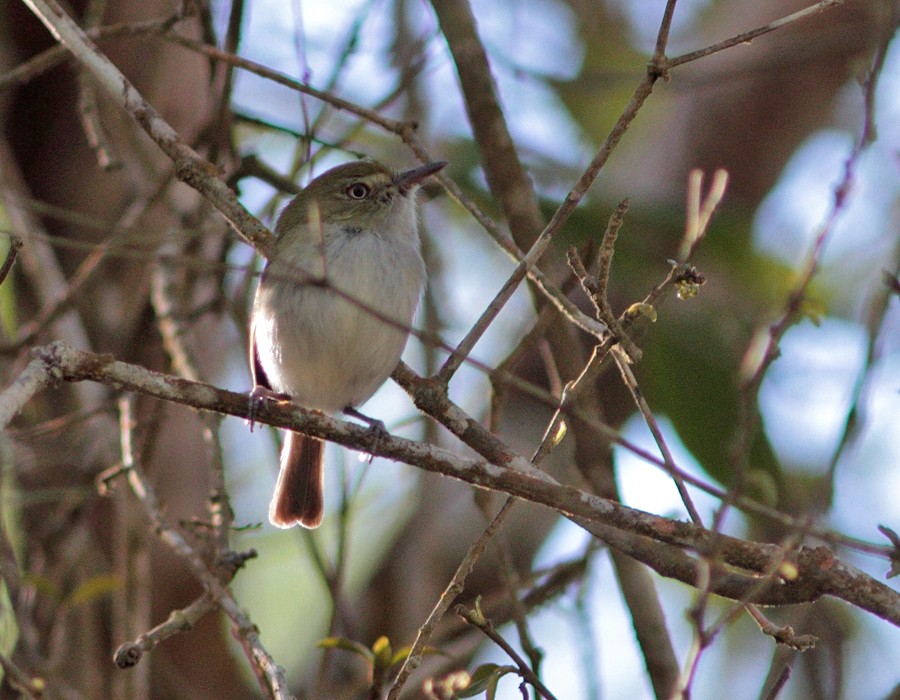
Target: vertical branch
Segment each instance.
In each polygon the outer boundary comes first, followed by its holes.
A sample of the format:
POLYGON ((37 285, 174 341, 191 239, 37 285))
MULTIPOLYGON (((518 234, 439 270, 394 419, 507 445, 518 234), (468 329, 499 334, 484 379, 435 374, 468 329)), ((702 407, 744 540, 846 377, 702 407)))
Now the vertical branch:
POLYGON ((520 159, 507 125, 497 94, 486 52, 478 36, 478 30, 468 0, 433 0, 432 4, 456 65, 470 125, 473 131, 490 190, 500 204, 514 238, 522 249, 531 246, 542 228, 542 220, 531 182, 520 159))
MULTIPOLYGON (((152 576, 144 534, 143 522, 127 502, 127 492, 120 489, 115 494, 113 501, 114 521, 113 567, 122 582, 120 589, 115 592, 112 602, 113 614, 111 629, 114 639, 128 639, 137 636, 138 630, 146 630, 150 625, 150 609, 152 576)), ((138 697, 150 697, 150 664, 142 664, 127 674, 117 674, 112 677, 112 691, 114 700, 127 700, 138 697)), ((118 400, 120 436, 121 468, 127 470, 134 467, 134 401, 132 396, 126 395, 118 400)))
MULTIPOLYGON (((99 165, 102 169, 107 171, 120 168, 122 164, 115 154, 110 144, 101 120, 99 97, 96 85, 87 71, 80 68, 77 73, 78 101, 78 110, 83 130, 89 145, 95 154, 99 165)), ((102 20, 107 4, 106 0, 90 0, 84 13, 84 28, 93 30, 102 20)))
MULTIPOLYGON (((201 381, 201 376, 195 354, 187 343, 187 332, 179 320, 184 315, 176 301, 178 297, 178 284, 171 265, 161 264, 154 268, 151 281, 151 302, 153 306, 159 331, 173 367, 178 375, 194 381, 201 381)), ((205 413, 200 416, 203 423, 202 437, 208 449, 211 467, 210 474, 212 483, 209 500, 209 507, 213 536, 218 557, 229 552, 230 533, 234 515, 227 492, 223 458, 223 450, 219 435, 220 417, 215 414, 205 413)), ((169 251, 169 257, 174 259, 184 254, 184 250, 173 249, 169 251)))

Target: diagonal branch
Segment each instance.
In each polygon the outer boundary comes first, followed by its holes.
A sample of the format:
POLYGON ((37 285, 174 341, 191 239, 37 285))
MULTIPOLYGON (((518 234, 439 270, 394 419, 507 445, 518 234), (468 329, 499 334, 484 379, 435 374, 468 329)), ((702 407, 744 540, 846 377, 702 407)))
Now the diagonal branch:
MULTIPOLYGON (((448 476, 552 508, 593 532, 593 523, 633 536, 627 546, 633 556, 640 554, 641 537, 652 540, 653 552, 644 552, 658 572, 695 586, 698 578, 686 554, 659 545, 690 549, 702 555, 714 552, 723 563, 745 570, 746 574, 731 573, 715 578, 710 587, 711 592, 745 602, 776 605, 813 601, 824 595, 835 596, 900 626, 900 594, 857 569, 837 559, 827 547, 800 547, 796 552, 797 576, 748 596, 760 579, 751 572, 765 575, 784 552, 778 545, 747 541, 709 531, 692 524, 656 516, 560 483, 535 468, 492 436, 495 444, 487 446, 500 458, 495 462, 461 456, 454 451, 397 437, 374 436, 368 429, 290 404, 271 402, 260 407, 255 420, 310 435, 448 476)), ((74 350, 59 342, 35 350, 27 372, 30 387, 43 387, 55 380, 99 382, 187 406, 246 418, 249 407, 246 395, 159 373, 103 355, 74 350)), ((238 625, 243 618, 229 593, 204 567, 195 571, 211 592, 223 602, 223 609, 238 625)), ((26 399, 17 382, 0 396, 0 415, 9 419, 23 406, 26 399)), ((456 407, 453 420, 443 412, 435 418, 466 427, 465 414, 456 407)), ((193 568, 203 563, 185 550, 184 555, 193 568)), ((436 410, 445 404, 433 395, 429 399, 436 410)), ((171 545, 178 551, 183 551, 173 530, 171 545)), ((419 380, 433 394, 433 383, 419 380)))
POLYGON ((218 169, 181 141, 177 133, 142 96, 118 69, 96 46, 55 0, 22 0, 43 23, 58 41, 67 47, 76 59, 91 73, 98 83, 119 106, 128 112, 174 163, 176 176, 206 197, 226 218, 244 239, 265 256, 272 241, 272 236, 266 227, 240 204, 235 193, 218 176, 218 169))

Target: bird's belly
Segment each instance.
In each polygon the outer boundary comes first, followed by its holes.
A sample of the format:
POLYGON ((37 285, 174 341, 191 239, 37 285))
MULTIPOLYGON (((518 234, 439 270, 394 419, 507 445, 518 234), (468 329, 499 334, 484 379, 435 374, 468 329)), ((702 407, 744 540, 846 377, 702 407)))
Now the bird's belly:
POLYGON ((334 412, 366 402, 388 377, 400 358, 422 289, 424 270, 417 252, 411 261, 376 251, 368 251, 365 266, 356 264, 361 251, 354 251, 354 258, 337 256, 328 260, 329 288, 281 281, 272 285, 263 295, 262 307, 279 308, 279 314, 263 313, 255 331, 258 356, 273 389, 291 395, 299 404, 329 412, 334 412))

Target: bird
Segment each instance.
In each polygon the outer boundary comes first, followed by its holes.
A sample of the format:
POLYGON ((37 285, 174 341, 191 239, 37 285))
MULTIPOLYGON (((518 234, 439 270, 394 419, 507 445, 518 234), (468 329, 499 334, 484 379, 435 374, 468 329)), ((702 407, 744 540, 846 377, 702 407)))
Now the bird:
MULTIPOLYGON (((275 241, 257 288, 251 313, 249 358, 254 387, 250 403, 274 397, 331 414, 342 413, 364 419, 375 430, 384 430, 383 424, 355 410, 376 392, 399 362, 426 282, 426 271, 420 248, 416 193, 422 182, 446 167, 446 161, 431 162, 405 171, 394 171, 374 160, 361 160, 338 165, 312 180, 282 211, 274 228, 275 241)), ((324 512, 323 473, 324 441, 315 437, 285 430, 278 477, 268 516, 274 526, 315 528, 321 524, 324 512)))

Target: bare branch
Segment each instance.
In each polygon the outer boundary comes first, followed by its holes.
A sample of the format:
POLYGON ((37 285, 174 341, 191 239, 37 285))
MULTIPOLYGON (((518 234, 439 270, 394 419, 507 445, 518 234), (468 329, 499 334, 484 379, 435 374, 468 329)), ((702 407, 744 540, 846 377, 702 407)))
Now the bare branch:
MULTIPOLYGON (((421 379, 423 392, 416 395, 417 404, 430 406, 430 415, 468 438, 467 443, 497 456, 497 461, 469 458, 445 449, 400 438, 373 436, 370 430, 286 403, 270 402, 259 409, 256 420, 399 461, 550 507, 577 522, 605 525, 666 544, 689 548, 701 553, 716 553, 725 563, 764 574, 781 555, 780 546, 746 541, 626 507, 619 503, 560 484, 505 447, 494 435, 469 435, 475 422, 434 392, 434 383, 421 379)), ((66 381, 99 381, 168 401, 247 418, 247 396, 162 374, 104 356, 78 351, 57 343, 36 350, 31 373, 42 372, 44 379, 53 376, 66 381)), ((776 605, 814 600, 824 595, 836 596, 900 626, 900 594, 836 558, 826 547, 801 547, 797 553, 797 578, 760 592, 745 602, 776 605)), ((716 579, 713 593, 740 600, 759 579, 737 574, 716 579)), ((657 561, 659 572, 694 585, 696 572, 675 561, 657 561)), ((166 528, 163 538, 195 567, 201 564, 177 532, 166 528)), ((211 585, 206 568, 198 576, 215 596, 230 595, 218 583, 211 585)), ((239 617, 230 597, 225 597, 222 608, 237 621, 239 617)), ((136 485, 149 497, 149 486, 142 480, 136 485)), ((7 401, 6 391, 0 395, 0 409, 7 401)))
POLYGON ((843 4, 844 0, 822 0, 822 1, 796 12, 762 26, 734 36, 730 38, 702 49, 685 54, 668 60, 668 66, 672 68, 685 63, 691 62, 729 48, 742 44, 748 44, 755 38, 830 8, 843 4))
POLYGON ((206 197, 226 218, 244 239, 265 255, 272 241, 272 234, 241 205, 235 194, 218 176, 218 169, 182 142, 174 130, 139 93, 109 59, 99 51, 92 41, 58 4, 55 0, 23 0, 60 43, 66 46, 73 55, 93 76, 113 100, 129 113, 175 164, 176 176, 206 197))

